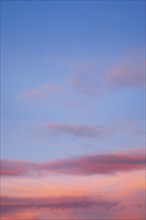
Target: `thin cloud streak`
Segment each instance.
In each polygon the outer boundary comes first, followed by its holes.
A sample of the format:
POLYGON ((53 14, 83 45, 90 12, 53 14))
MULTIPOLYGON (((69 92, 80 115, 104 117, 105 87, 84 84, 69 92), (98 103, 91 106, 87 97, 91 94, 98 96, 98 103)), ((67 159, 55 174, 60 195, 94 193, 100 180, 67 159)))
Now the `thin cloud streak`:
POLYGON ((83 123, 81 124, 57 122, 49 122, 43 125, 43 127, 45 127, 48 133, 48 135, 60 137, 61 136, 70 136, 78 138, 95 139, 95 140, 109 137, 117 132, 130 134, 139 137, 143 137, 145 133, 144 132, 144 131, 136 127, 138 126, 129 123, 125 121, 124 122, 120 122, 114 123, 110 126, 103 125, 97 124, 87 124, 83 123))
POLYGON ((92 155, 82 156, 75 158, 56 160, 51 161, 42 163, 37 163, 26 161, 22 161, 2 160, 1 163, 1 175, 6 176, 11 176, 16 177, 28 175, 28 176, 37 175, 46 175, 52 173, 71 175, 86 175, 109 174, 114 174, 120 172, 125 172, 135 170, 144 169, 145 167, 145 156, 142 152, 142 151, 138 153, 137 151, 135 152, 107 154, 92 155))
POLYGON ((26 99, 39 100, 45 97, 51 96, 52 95, 56 93, 59 93, 63 91, 63 88, 60 86, 52 82, 48 82, 48 83, 43 84, 38 87, 28 90, 24 92, 17 96, 18 99, 26 99))
POLYGON ((97 125, 81 124, 70 124, 58 122, 49 122, 46 126, 50 132, 54 132, 55 134, 68 135, 72 135, 78 137, 96 138, 105 137, 113 132, 113 128, 101 125, 97 125))

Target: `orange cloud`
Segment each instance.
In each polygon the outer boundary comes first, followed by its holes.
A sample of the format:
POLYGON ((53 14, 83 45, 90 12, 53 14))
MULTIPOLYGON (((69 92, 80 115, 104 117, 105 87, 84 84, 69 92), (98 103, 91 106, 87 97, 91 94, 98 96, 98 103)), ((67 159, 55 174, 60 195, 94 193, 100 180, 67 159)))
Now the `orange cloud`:
MULTIPOLYGON (((32 178, 32 176, 20 178, 13 177, 3 177, 1 184, 1 191, 3 195, 3 198, 9 198, 8 201, 12 198, 12 202, 15 201, 15 206, 20 198, 20 206, 23 200, 24 202, 24 206, 20 207, 19 211, 12 207, 9 209, 10 207, 3 207, 3 214, 6 214, 5 210, 8 209, 7 214, 13 218, 10 219, 19 219, 26 216, 32 215, 32 219, 42 219, 42 215, 46 219, 50 218, 55 219, 59 217, 57 216, 62 216, 63 219, 73 218, 74 219, 84 219, 88 216, 96 218, 106 218, 107 216, 111 216, 111 218, 116 220, 122 216, 123 219, 128 219, 132 220, 132 213, 135 213, 136 219, 143 216, 144 208, 145 172, 140 170, 136 171, 125 172, 114 175, 102 175, 96 176, 94 175, 89 177, 87 176, 71 176, 53 175, 44 177, 36 178, 32 178), (72 207, 64 209, 63 206, 65 205, 65 201, 71 205, 75 203, 77 205, 79 201, 88 201, 88 198, 93 205, 87 207, 73 208, 72 207), (39 203, 44 204, 46 202, 53 201, 55 199, 54 205, 58 205, 58 209, 52 208, 39 208, 35 209, 35 202, 37 207, 39 203), (34 208, 29 208, 25 207, 25 204, 28 204, 35 199, 34 208), (42 203, 41 198, 46 200, 42 203), (38 198, 40 198, 40 200, 38 203, 38 198), (48 200, 45 198, 49 198, 51 200, 48 200), (33 216, 33 214, 34 213, 37 215, 33 216)), ((6 203, 2 205, 6 206, 6 203)))

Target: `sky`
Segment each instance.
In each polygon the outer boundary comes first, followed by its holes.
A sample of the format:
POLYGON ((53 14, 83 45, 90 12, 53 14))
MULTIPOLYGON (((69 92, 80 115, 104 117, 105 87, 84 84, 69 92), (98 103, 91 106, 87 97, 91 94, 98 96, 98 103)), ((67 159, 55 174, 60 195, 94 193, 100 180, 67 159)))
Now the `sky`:
POLYGON ((14 1, 2 0, 1 5, 1 174, 2 185, 1 206, 1 214, 2 220, 15 220, 76 219, 96 219, 143 220, 145 216, 145 199, 144 195, 145 187, 145 177, 144 173, 146 157, 145 146, 145 66, 146 62, 145 53, 145 1, 46 1, 14 1))

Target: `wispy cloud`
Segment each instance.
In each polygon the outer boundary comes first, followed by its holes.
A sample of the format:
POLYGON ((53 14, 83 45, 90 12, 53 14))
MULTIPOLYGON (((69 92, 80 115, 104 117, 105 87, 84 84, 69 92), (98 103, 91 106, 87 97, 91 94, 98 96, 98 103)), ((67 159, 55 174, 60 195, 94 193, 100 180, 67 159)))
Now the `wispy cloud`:
POLYGON ((43 125, 47 130, 48 131, 48 135, 55 136, 55 137, 70 136, 78 138, 91 139, 101 139, 106 138, 118 132, 126 134, 126 133, 129 134, 133 135, 136 137, 143 137, 145 133, 143 127, 140 130, 139 125, 129 120, 130 121, 122 119, 124 120, 116 122, 111 125, 107 126, 108 125, 93 124, 89 124, 81 123, 83 124, 72 123, 54 122, 50 122, 43 125))
POLYGON ((82 65, 80 68, 74 69, 72 73, 65 78, 65 82, 70 86, 79 92, 84 94, 84 93, 88 95, 95 96, 100 96, 101 94, 100 90, 100 86, 99 77, 94 66, 95 65, 89 65, 85 64, 87 65, 82 65))
POLYGON ((125 63, 121 64, 120 64, 109 72, 106 77, 106 80, 109 86, 113 88, 131 87, 144 87, 145 85, 145 78, 144 69, 144 67, 142 71, 142 68, 137 69, 135 66, 130 67, 128 64, 123 64, 125 63))
POLYGON ((20 161, 2 160, 1 163, 1 175, 10 176, 36 175, 45 175, 50 173, 54 173, 72 175, 82 175, 105 174, 112 174, 120 172, 124 172, 133 170, 144 169, 145 165, 145 156, 142 152, 142 151, 138 153, 137 151, 135 152, 114 153, 112 154, 102 154, 82 156, 74 158, 63 159, 50 161, 48 162, 41 163, 37 163, 26 161, 20 161))
POLYGON ((50 132, 54 132, 56 134, 66 135, 70 135, 78 137, 96 138, 104 137, 111 134, 113 131, 113 129, 114 128, 101 125, 97 125, 81 124, 73 124, 67 123, 55 122, 51 122, 46 125, 46 126, 50 132))
POLYGON ((140 137, 140 138, 145 136, 145 123, 143 120, 142 122, 137 120, 127 119, 123 118, 119 120, 113 124, 113 126, 115 129, 115 130, 126 133, 133 135, 136 137, 140 137))
POLYGON ((123 59, 112 68, 106 75, 105 80, 107 84, 108 87, 113 88, 119 89, 120 88, 127 87, 140 88, 145 86, 145 63, 144 59, 140 53, 136 53, 136 55, 133 50, 134 55, 130 53, 128 57, 127 55, 127 59, 123 59))
POLYGON ((68 75, 65 79, 66 83, 70 86, 78 91, 78 92, 86 94, 93 96, 102 97, 105 92, 111 89, 119 89, 127 87, 130 88, 141 88, 145 86, 145 64, 144 57, 141 52, 142 51, 136 50, 132 50, 123 57, 118 61, 113 63, 111 68, 107 68, 107 70, 103 73, 102 71, 102 78, 101 76, 101 72, 97 71, 97 69, 95 65, 88 65, 88 64, 80 66, 81 67, 73 70, 72 69, 72 73, 68 75), (133 55, 134 51, 139 51, 133 55))
POLYGON ((48 83, 43 84, 38 87, 31 89, 29 89, 17 96, 18 99, 26 99, 39 100, 45 97, 51 96, 52 95, 56 93, 59 93, 63 91, 63 88, 59 85, 56 84, 52 82, 48 82, 48 83))
MULTIPOLYGON (((45 83, 35 88, 29 89, 23 92, 16 97, 19 99, 24 99, 39 100, 54 94, 60 94, 60 92, 64 91, 65 96, 69 94, 70 88, 72 88, 71 92, 77 91, 77 94, 83 95, 81 94, 87 95, 91 97, 103 97, 104 94, 110 90, 115 89, 121 89, 126 87, 131 88, 141 88, 145 86, 145 61, 143 56, 141 52, 137 52, 136 55, 130 55, 137 50, 134 50, 123 57, 119 61, 113 62, 112 67, 107 67, 107 70, 104 72, 99 72, 95 64, 83 64, 78 67, 70 69, 70 74, 66 75, 64 79, 64 83, 63 88, 61 85, 51 82, 45 83)), ((67 105, 71 105, 71 100, 69 100, 67 105)), ((77 102, 75 99, 73 103, 77 102)), ((85 105, 85 109, 87 109, 86 107, 85 105)))

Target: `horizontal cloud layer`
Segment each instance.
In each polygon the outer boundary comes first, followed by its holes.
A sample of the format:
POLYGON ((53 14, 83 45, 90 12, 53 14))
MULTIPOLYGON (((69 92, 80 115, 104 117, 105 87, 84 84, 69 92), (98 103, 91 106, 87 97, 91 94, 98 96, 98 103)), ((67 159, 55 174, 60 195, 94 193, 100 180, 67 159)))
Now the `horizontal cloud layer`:
POLYGON ((10 176, 33 175, 45 175, 51 173, 55 173, 73 175, 81 175, 104 174, 111 174, 119 172, 141 169, 144 169, 145 163, 145 155, 141 152, 131 152, 127 153, 122 153, 106 154, 92 155, 82 156, 75 158, 71 158, 51 161, 42 163, 38 163, 26 161, 22 161, 2 160, 1 163, 1 175, 10 176))
POLYGON ((58 197, 60 198, 54 197, 31 197, 33 198, 27 197, 10 197, 2 196, 1 199, 1 210, 3 215, 6 214, 12 213, 14 212, 23 211, 27 209, 33 210, 44 209, 52 209, 61 210, 80 209, 88 209, 92 207, 108 209, 110 209, 118 205, 119 204, 117 201, 99 198, 86 196, 74 196, 58 197))

